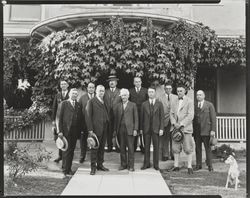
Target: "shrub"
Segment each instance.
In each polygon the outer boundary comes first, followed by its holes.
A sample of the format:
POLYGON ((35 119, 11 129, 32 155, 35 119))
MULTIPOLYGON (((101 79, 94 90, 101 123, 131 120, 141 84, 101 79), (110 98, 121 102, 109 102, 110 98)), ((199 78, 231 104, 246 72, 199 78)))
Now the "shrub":
POLYGON ((10 142, 7 142, 7 148, 5 151, 5 160, 8 166, 9 176, 12 182, 13 181, 24 176, 24 175, 33 171, 36 171, 41 164, 44 160, 49 160, 51 157, 51 153, 49 152, 44 148, 39 147, 38 152, 35 154, 31 154, 30 149, 31 144, 21 147, 17 146, 17 142, 12 141, 8 141, 10 142))

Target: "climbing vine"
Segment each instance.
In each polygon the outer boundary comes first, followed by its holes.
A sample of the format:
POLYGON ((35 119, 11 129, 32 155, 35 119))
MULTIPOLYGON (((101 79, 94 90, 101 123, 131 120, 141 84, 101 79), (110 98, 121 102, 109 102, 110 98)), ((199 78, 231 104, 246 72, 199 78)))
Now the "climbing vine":
POLYGON ((90 81, 95 81, 102 76, 106 76, 111 72, 124 72, 133 76, 146 76, 150 80, 158 79, 162 83, 171 80, 174 84, 183 83, 191 89, 193 80, 196 76, 197 68, 205 64, 210 66, 217 67, 233 65, 245 66, 245 39, 220 39, 216 36, 215 32, 208 27, 201 24, 190 24, 182 20, 176 22, 170 27, 157 27, 153 25, 151 19, 145 19, 141 21, 133 22, 124 22, 121 17, 113 17, 107 21, 94 21, 86 25, 77 27, 74 29, 64 30, 52 33, 43 39, 41 43, 37 43, 30 42, 29 62, 26 66, 34 72, 33 100, 41 102, 50 106, 57 87, 59 79, 64 78, 72 85, 78 83, 85 85, 90 81))

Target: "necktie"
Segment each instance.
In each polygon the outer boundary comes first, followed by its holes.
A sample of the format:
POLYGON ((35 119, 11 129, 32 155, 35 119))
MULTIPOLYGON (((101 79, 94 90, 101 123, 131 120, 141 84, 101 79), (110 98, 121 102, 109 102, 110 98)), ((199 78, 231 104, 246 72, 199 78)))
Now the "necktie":
POLYGON ((179 100, 183 100, 183 97, 179 97, 179 100))
POLYGON ((75 101, 73 99, 72 104, 72 105, 75 109, 75 101))
POLYGON ((201 109, 201 102, 199 102, 198 107, 199 108, 201 109))
POLYGON ((170 96, 168 94, 168 101, 170 101, 170 96))

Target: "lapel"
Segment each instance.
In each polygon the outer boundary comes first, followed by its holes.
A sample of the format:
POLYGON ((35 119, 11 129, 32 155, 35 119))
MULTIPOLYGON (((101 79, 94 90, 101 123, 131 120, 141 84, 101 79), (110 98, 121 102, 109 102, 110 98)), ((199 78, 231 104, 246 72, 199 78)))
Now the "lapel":
POLYGON ((154 109, 154 114, 158 108, 159 103, 157 102, 159 101, 155 100, 154 109))
MULTIPOLYGON (((127 105, 124 110, 124 113, 128 111, 130 104, 129 100, 127 104, 127 105)), ((122 107, 123 109, 123 104, 122 107)))
POLYGON ((114 94, 114 99, 116 96, 119 92, 118 88, 116 88, 114 94))
MULTIPOLYGON (((67 100, 68 105, 72 112, 73 110, 74 112, 74 108, 69 100, 67 100)), ((75 105, 76 105, 76 104, 75 103, 75 105)))
MULTIPOLYGON (((179 110, 180 112, 182 109, 185 105, 187 101, 186 95, 183 99, 183 101, 179 110)), ((178 102, 179 102, 179 101, 178 100, 178 102)))
POLYGON ((145 108, 147 113, 150 115, 150 105, 149 100, 147 100, 146 105, 145 107, 147 108, 145 108))
POLYGON ((201 112, 203 112, 205 108, 205 107, 207 104, 205 100, 204 99, 203 107, 202 105, 201 112))
POLYGON ((99 101, 99 100, 96 96, 92 99, 100 106, 103 106, 105 104, 101 103, 101 101, 99 101))

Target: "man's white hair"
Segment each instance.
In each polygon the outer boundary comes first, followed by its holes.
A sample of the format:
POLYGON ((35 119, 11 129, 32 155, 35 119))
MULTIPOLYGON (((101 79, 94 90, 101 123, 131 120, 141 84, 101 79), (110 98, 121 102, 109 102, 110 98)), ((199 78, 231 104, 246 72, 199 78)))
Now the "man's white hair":
POLYGON ((98 92, 100 88, 104 88, 104 89, 106 88, 102 85, 97 85, 96 90, 96 92, 98 92))
POLYGON ((125 94, 129 96, 129 90, 124 88, 123 87, 120 91, 120 96, 123 94, 125 94))

